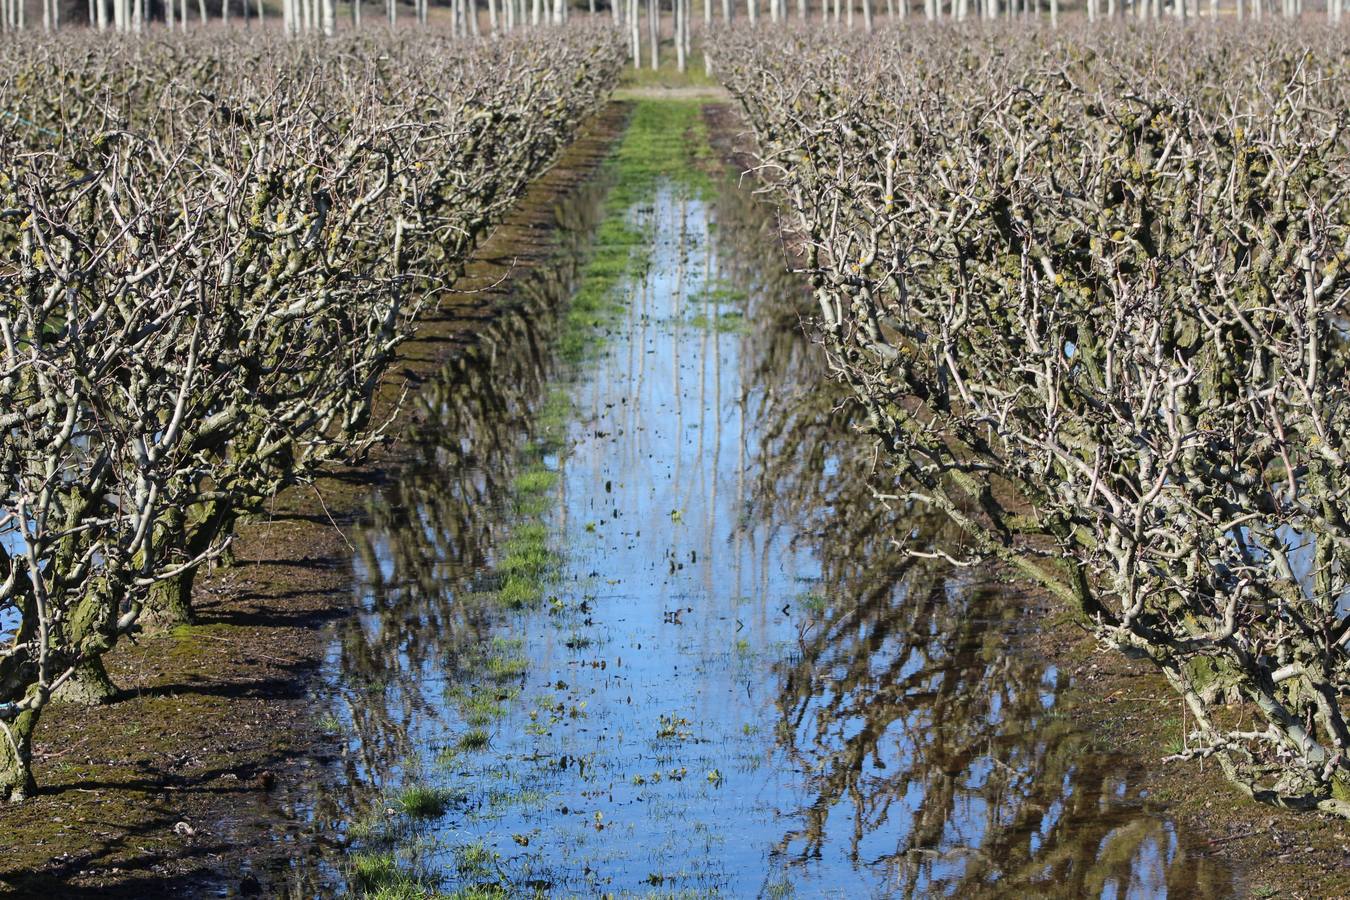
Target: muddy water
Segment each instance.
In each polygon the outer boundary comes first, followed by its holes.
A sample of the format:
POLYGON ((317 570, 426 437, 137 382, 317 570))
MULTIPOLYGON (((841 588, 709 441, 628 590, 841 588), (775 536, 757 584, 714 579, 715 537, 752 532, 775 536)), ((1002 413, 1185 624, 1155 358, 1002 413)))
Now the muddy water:
MULTIPOLYGON (((316 804, 313 816, 337 823, 346 844, 325 862, 326 877, 359 892, 400 877, 443 892, 500 890, 513 895, 805 896, 994 895, 1021 890, 1040 896, 1228 896, 1231 875, 1187 851, 1184 837, 1137 793, 1125 762, 1093 751, 1058 706, 1067 678, 1017 646, 1027 622, 1025 597, 988 575, 906 552, 954 548, 959 540, 938 517, 874 496, 872 444, 858 434, 798 324, 801 287, 785 273, 764 210, 732 187, 700 191, 670 180, 619 214, 641 236, 616 287, 617 312, 570 365, 557 360, 551 295, 575 288, 574 263, 559 266, 474 358, 452 368, 420 400, 416 459, 371 501, 371 520, 355 540, 362 612, 335 643, 329 664, 344 789, 316 804)), ((593 225, 600 208, 591 200, 576 229, 593 225)))

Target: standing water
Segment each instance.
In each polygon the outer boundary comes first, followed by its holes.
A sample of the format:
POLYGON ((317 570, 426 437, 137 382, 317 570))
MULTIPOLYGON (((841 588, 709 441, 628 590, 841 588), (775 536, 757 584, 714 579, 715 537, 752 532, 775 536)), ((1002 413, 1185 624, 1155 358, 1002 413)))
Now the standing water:
POLYGON ((342 794, 316 813, 344 820, 345 851, 329 867, 353 891, 402 897, 432 890, 451 896, 864 896, 1004 894, 1123 897, 1228 895, 1232 878, 1210 861, 1189 855, 1170 821, 1147 808, 1122 761, 1094 751, 1056 704, 1068 678, 1016 646, 1027 603, 986 571, 954 568, 921 552, 959 542, 939 517, 874 495, 875 448, 858 432, 798 322, 802 286, 785 269, 767 212, 733 184, 711 186, 699 108, 666 103, 639 105, 609 171, 609 199, 590 203, 594 244, 578 277, 548 280, 573 294, 569 313, 555 314, 545 291, 422 395, 412 463, 372 501, 370 520, 357 540, 361 611, 333 647, 336 728, 346 735, 342 794))

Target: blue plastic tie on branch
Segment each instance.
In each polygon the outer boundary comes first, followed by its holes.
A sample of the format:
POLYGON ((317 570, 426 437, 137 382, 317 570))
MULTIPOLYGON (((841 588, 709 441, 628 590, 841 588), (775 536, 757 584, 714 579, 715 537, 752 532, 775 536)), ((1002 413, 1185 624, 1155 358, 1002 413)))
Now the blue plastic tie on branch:
POLYGON ((0 114, 6 115, 23 124, 35 129, 45 135, 55 138, 60 138, 59 134, 22 117, 11 111, 0 109, 0 114))

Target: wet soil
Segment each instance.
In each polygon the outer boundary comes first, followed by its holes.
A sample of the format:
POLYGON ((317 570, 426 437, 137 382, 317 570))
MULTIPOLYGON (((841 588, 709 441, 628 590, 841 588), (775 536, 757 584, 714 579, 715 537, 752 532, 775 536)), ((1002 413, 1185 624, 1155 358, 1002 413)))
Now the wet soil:
MULTIPOLYGON (((322 626, 352 613, 351 547, 344 532, 402 447, 396 443, 376 449, 366 462, 278 496, 269 516, 241 527, 235 546, 236 564, 199 577, 195 602, 199 622, 122 644, 106 662, 123 695, 107 708, 54 707, 44 716, 35 738, 35 772, 41 791, 29 802, 0 809, 0 889, 19 895, 61 897, 274 896, 291 890, 285 882, 298 861, 317 852, 304 825, 315 782, 330 776, 334 745, 311 691, 332 634, 322 626)), ((474 253, 452 293, 403 348, 382 405, 392 415, 401 397, 457 357, 473 353, 489 323, 522 302, 515 290, 521 277, 548 265, 567 222, 558 220, 562 202, 590 183, 626 122, 630 107, 618 102, 604 110, 474 253)), ((407 408, 391 433, 414 414, 407 408)))
POLYGON ((1074 689, 1066 699, 1066 710, 1081 730, 1094 736, 1094 746, 1113 748, 1130 760, 1135 783, 1192 837, 1191 855, 1218 860, 1233 869, 1249 897, 1325 898, 1350 897, 1350 828, 1345 821, 1326 814, 1287 811, 1258 804, 1241 795, 1224 777, 1216 764, 1161 762, 1182 735, 1182 703, 1163 679, 1146 662, 1128 659, 1113 650, 1103 650, 1062 610, 1048 605, 1040 612, 1050 626, 1031 640, 1050 658, 1055 659, 1074 680, 1074 689))

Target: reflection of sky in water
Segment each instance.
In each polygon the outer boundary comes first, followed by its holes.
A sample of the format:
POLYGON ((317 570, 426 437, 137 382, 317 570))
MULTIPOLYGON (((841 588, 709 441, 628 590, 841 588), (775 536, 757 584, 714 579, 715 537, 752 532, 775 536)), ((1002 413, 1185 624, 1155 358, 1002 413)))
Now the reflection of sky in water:
MULTIPOLYGON (((21 614, 15 606, 0 603, 0 641, 8 641, 16 634, 21 623, 21 614)), ((0 547, 8 554, 22 553, 24 546, 24 542, 21 534, 17 528, 11 526, 4 528, 0 528, 0 547)))
MULTIPOLYGON (((553 522, 566 562, 555 592, 567 611, 516 613, 483 633, 523 639, 530 663, 519 696, 506 702, 488 752, 466 754, 438 770, 434 758, 469 728, 448 692, 457 684, 449 651, 426 653, 420 629, 478 628, 468 597, 483 575, 464 572, 461 548, 447 547, 434 522, 409 523, 426 538, 428 572, 444 574, 450 604, 438 612, 402 613, 398 595, 413 590, 388 540, 375 539, 372 558, 356 563, 369 606, 360 621, 369 645, 387 628, 400 629, 399 678, 352 691, 353 764, 362 775, 395 786, 405 767, 391 762, 411 752, 422 770, 466 798, 442 822, 424 856, 436 870, 454 871, 455 847, 479 841, 501 855, 503 869, 522 888, 543 883, 562 893, 718 890, 735 897, 794 890, 803 896, 977 893, 1019 883, 1053 895, 1165 896, 1171 879, 1203 895, 1168 823, 1146 812, 1112 761, 1093 758, 1053 713, 1062 673, 1013 655, 1001 637, 1008 613, 966 575, 932 574, 915 583, 881 566, 849 583, 826 582, 820 540, 798 540, 793 523, 753 515, 755 475, 770 453, 792 453, 791 440, 765 443, 770 391, 741 353, 750 336, 711 324, 740 307, 711 302, 704 289, 727 262, 705 228, 705 206, 665 191, 648 215, 656 230, 653 267, 633 295, 626 319, 569 390, 577 412, 562 459, 553 522)), ((822 483, 834 479, 842 464, 836 454, 823 461, 822 483)), ((932 540, 929 526, 918 525, 911 539, 932 540)))

